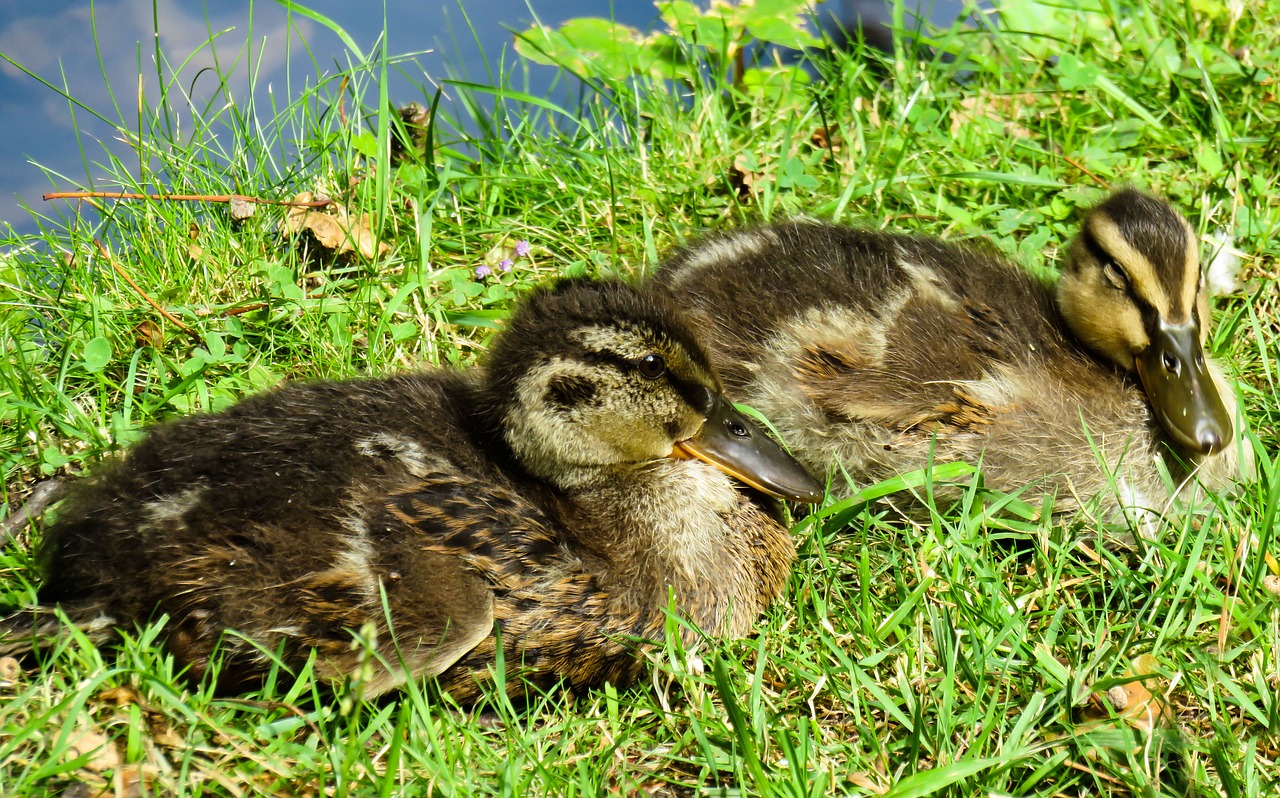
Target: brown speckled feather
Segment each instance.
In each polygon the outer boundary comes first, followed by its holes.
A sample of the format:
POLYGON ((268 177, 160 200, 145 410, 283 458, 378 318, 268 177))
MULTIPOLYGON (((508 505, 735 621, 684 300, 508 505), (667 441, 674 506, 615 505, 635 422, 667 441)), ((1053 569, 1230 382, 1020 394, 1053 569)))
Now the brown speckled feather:
MULTIPOLYGON (((1170 450, 1136 377, 1080 345, 1059 314, 1052 288, 994 253, 935 240, 798 220, 714 235, 676 252, 662 264, 656 279, 698 317, 730 392, 771 419, 799 458, 818 471, 842 465, 861 487, 936 462, 959 460, 982 465, 986 484, 1001 491, 1056 495, 1058 510, 1068 510, 1097 495, 1107 507, 1164 511, 1171 500, 1164 470, 1185 478, 1184 461, 1195 467, 1204 463, 1225 482, 1239 473, 1239 449, 1206 459, 1170 450)), ((1157 203, 1182 247, 1181 258, 1188 257, 1182 221, 1162 203, 1157 203)), ((1198 262, 1190 261, 1191 278, 1161 278, 1168 282, 1196 278, 1198 262)), ((939 490, 944 499, 956 491, 939 490)))
POLYGON ((205 677, 220 649, 219 687, 235 690, 260 678, 276 655, 296 667, 315 651, 317 674, 333 681, 358 674, 368 695, 394 688, 405 680, 434 676, 461 700, 473 699, 490 676, 500 638, 512 695, 525 690, 519 675, 544 687, 562 679, 577 687, 632 682, 643 662, 635 646, 662 636, 670 595, 677 610, 709 634, 746 634, 762 609, 782 591, 793 555, 789 534, 775 519, 772 506, 705 462, 670 458, 675 443, 701 437, 710 407, 723 407, 717 377, 686 321, 662 296, 614 283, 569 282, 526 300, 478 373, 439 371, 395 377, 291 386, 243 401, 226 411, 157 426, 121 460, 76 486, 45 538, 44 612, 6 618, 7 646, 31 642, 31 631, 49 632, 48 607, 57 604, 97 637, 167 614, 167 646, 195 680, 205 677))

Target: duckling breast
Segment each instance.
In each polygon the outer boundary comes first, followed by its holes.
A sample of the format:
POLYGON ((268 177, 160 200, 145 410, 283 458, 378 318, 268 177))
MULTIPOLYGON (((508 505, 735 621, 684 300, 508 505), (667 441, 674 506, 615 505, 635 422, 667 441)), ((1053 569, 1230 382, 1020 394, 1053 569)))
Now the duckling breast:
POLYGON ((601 570, 606 588, 634 593, 640 605, 666 607, 668 592, 674 591, 678 604, 701 629, 712 634, 744 635, 764 608, 780 594, 796 552, 789 531, 778 522, 768 501, 735 483, 719 469, 697 460, 665 459, 636 466, 624 477, 612 479, 597 492, 580 495, 582 518, 566 526, 576 530, 577 542, 590 550, 607 553, 608 566, 601 570))

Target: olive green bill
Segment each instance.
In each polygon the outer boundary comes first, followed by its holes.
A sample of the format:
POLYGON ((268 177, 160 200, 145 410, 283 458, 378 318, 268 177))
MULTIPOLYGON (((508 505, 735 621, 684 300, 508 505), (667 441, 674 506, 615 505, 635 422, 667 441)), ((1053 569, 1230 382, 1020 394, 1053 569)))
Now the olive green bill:
POLYGON ((824 486, 778 444, 724 398, 717 395, 701 431, 694 437, 677 443, 673 454, 690 456, 711 464, 751 487, 777 498, 810 503, 821 502, 824 486))
POLYGON ((1136 360, 1138 373, 1158 420, 1174 441, 1186 449, 1202 454, 1212 454, 1224 448, 1233 438, 1232 420, 1207 367, 1197 324, 1170 325, 1161 321, 1156 326, 1150 346, 1136 360))

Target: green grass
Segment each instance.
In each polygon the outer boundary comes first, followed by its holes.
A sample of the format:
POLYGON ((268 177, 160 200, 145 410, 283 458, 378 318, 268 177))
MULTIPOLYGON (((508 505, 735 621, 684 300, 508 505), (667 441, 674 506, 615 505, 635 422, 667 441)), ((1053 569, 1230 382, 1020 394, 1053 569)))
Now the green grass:
MULTIPOLYGON (((9 796, 54 795, 78 782, 122 796, 136 782, 161 795, 825 795, 1274 795, 1280 793, 1280 602, 1264 585, 1277 544, 1280 302, 1280 57, 1280 1, 1267 0, 1242 15, 1214 1, 1075 10, 1025 5, 1009 13, 1009 34, 953 41, 977 76, 957 82, 958 65, 836 58, 822 82, 745 96, 704 74, 671 89, 597 79, 578 103, 525 102, 514 88, 450 85, 421 161, 390 164, 391 104, 435 97, 387 97, 385 76, 395 59, 351 52, 349 68, 273 96, 276 117, 262 120, 245 105, 210 103, 179 136, 164 108, 180 87, 118 123, 140 154, 129 164, 87 152, 121 189, 288 198, 303 190, 323 193, 370 217, 387 254, 330 261, 279 233, 285 209, 265 205, 241 222, 213 203, 109 202, 67 224, 46 217, 38 237, 5 240, 0 269, 0 458, 9 510, 43 477, 79 473, 159 419, 219 407, 284 379, 336 377, 472 362, 502 314, 526 287, 563 273, 644 275, 668 248, 711 228, 802 213, 959 239, 981 237, 1034 270, 1050 270, 1081 212, 1113 185, 1134 184, 1170 196, 1205 234, 1226 228, 1246 257, 1242 289, 1215 301, 1214 349, 1239 378, 1260 456, 1260 480, 1207 515, 1171 524, 1140 559, 1084 552, 1067 541, 1100 532, 1088 523, 993 519, 979 510, 980 493, 913 526, 866 502, 796 523, 800 558, 788 591, 750 640, 655 650, 649 683, 577 697, 558 692, 517 708, 498 698, 461 710, 427 684, 373 704, 283 672, 261 692, 235 701, 184 688, 150 630, 118 649, 98 650, 72 637, 22 669, 0 668, 0 791, 9 796), (1150 736, 1123 720, 1098 724, 1099 694, 1134 682, 1126 675, 1136 666, 1164 711, 1150 736), (497 263, 518 240, 532 242, 532 256, 479 281, 474 269, 497 263), (156 312, 142 292, 191 330, 188 335, 156 312)), ((0 555, 0 599, 12 606, 32 599, 38 576, 29 552, 39 531, 21 533, 0 555)))

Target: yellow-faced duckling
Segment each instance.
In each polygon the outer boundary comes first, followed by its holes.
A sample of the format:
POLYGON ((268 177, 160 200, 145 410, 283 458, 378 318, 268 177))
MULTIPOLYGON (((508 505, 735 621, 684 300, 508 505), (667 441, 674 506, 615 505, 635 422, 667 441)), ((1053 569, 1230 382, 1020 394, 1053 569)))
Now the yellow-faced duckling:
POLYGON ((1216 489, 1252 469, 1251 449, 1238 445, 1239 408, 1234 394, 1203 350, 1209 317, 1196 237, 1187 221, 1165 202, 1134 190, 1121 190, 1087 214, 1053 287, 992 253, 933 239, 800 220, 717 235, 677 252, 661 266, 657 277, 683 305, 701 316, 700 328, 733 396, 769 417, 800 459, 814 469, 845 468, 859 487, 937 462, 981 462, 986 486, 1037 502, 1046 494, 1056 496, 1055 510, 1070 510, 1097 496, 1105 515, 1150 518, 1172 505, 1167 474, 1187 485, 1192 472, 1216 489))
POLYGON ((387 378, 295 385, 246 400, 225 411, 157 426, 116 465, 75 487, 46 536, 47 577, 35 626, 48 630, 47 612, 54 604, 98 639, 167 614, 167 647, 195 679, 205 676, 216 647, 224 654, 218 688, 252 685, 276 654, 295 667, 315 651, 319 676, 335 681, 381 660, 363 687, 369 695, 430 675, 462 702, 477 697, 502 645, 511 695, 525 690, 517 673, 542 688, 563 679, 575 688, 632 681, 641 668, 636 641, 662 639, 669 605, 709 634, 744 635, 784 586, 794 554, 790 538, 758 491, 789 500, 818 501, 822 486, 721 396, 720 382, 691 325, 664 296, 618 283, 575 280, 533 293, 515 312, 480 370, 435 370, 387 378), (368 650, 352 644, 357 632, 370 641, 368 650))

